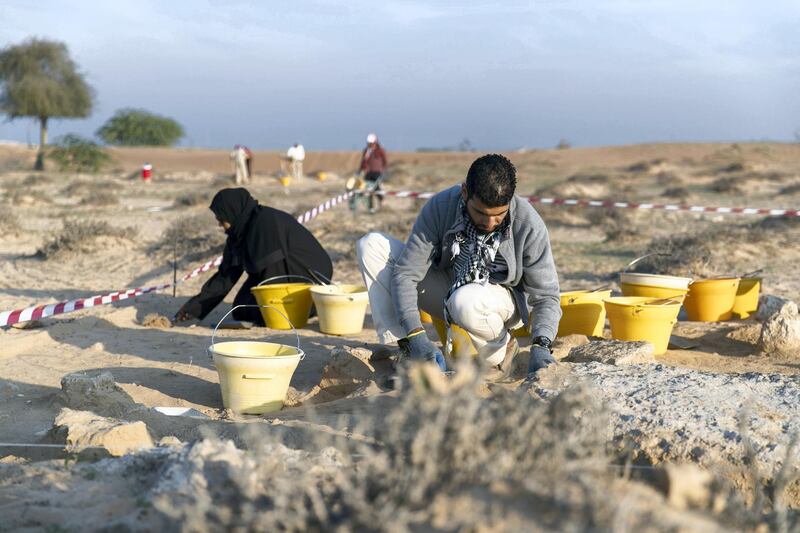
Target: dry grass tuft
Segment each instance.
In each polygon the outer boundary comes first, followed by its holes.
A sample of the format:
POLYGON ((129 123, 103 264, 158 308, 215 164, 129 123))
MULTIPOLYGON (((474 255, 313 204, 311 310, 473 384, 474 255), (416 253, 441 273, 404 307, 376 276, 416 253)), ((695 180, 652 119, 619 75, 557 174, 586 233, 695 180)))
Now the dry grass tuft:
POLYGON ((742 194, 741 182, 742 180, 736 176, 729 176, 716 179, 715 181, 710 184, 709 189, 714 192, 721 194, 742 194))
POLYGON ((104 206, 115 205, 119 203, 119 199, 116 194, 106 190, 90 190, 81 199, 81 205, 100 206, 104 206))
POLYGON ((150 253, 165 258, 171 257, 174 251, 179 259, 192 260, 202 259, 221 252, 224 245, 225 236, 217 226, 209 212, 201 215, 185 216, 172 223, 164 232, 159 242, 150 249, 150 253))
POLYGON ((754 255, 753 260, 763 263, 770 254, 779 252, 784 246, 793 246, 796 238, 796 230, 800 225, 800 220, 795 218, 777 217, 769 217, 750 224, 735 225, 731 224, 711 226, 697 231, 653 239, 648 246, 645 253, 668 254, 661 256, 652 256, 641 261, 634 267, 633 271, 673 275, 702 276, 732 275, 735 267, 732 263, 732 250, 744 251, 751 250, 754 255))
POLYGON ((190 192, 178 196, 174 201, 174 206, 179 207, 191 207, 199 205, 204 205, 210 201, 208 194, 201 192, 190 192))
POLYGON ((434 369, 415 366, 404 377, 400 395, 385 413, 370 412, 372 405, 363 407, 356 419, 369 420, 343 434, 315 431, 302 441, 303 450, 294 450, 281 445, 279 431, 250 425, 244 437, 249 444, 246 452, 212 437, 188 447, 161 467, 160 481, 148 495, 164 530, 363 531, 654 531, 751 529, 759 524, 797 526, 797 514, 775 514, 767 505, 745 507, 741 498, 721 485, 709 500, 691 509, 670 506, 661 494, 635 481, 622 480, 609 452, 606 412, 589 388, 577 385, 542 402, 524 390, 499 390, 489 397, 479 395, 480 383, 475 374, 462 371, 450 380, 434 369))
POLYGON ((44 185, 48 185, 54 182, 54 178, 50 176, 46 175, 31 174, 24 179, 21 184, 26 187, 32 187, 44 185))
POLYGON ((15 231, 20 229, 19 217, 9 209, 2 209, 0 212, 0 226, 3 232, 15 231))
POLYGON ((137 232, 135 228, 117 228, 104 221, 90 220, 66 220, 61 230, 53 235, 34 255, 40 259, 47 260, 66 257, 78 253, 89 253, 96 250, 97 238, 108 237, 124 239, 133 239, 137 232))

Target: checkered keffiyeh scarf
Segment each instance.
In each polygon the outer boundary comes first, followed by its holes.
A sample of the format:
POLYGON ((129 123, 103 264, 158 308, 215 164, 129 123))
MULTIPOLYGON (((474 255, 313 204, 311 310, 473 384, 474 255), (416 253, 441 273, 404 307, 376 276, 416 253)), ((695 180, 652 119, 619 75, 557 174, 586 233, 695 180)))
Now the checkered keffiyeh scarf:
POLYGON ((508 224, 507 220, 496 230, 489 234, 480 233, 471 220, 466 211, 466 207, 462 199, 461 205, 465 221, 465 228, 456 235, 451 249, 454 261, 455 280, 448 292, 447 297, 460 287, 469 283, 487 284, 490 280, 491 268, 496 256, 502 238, 508 224))

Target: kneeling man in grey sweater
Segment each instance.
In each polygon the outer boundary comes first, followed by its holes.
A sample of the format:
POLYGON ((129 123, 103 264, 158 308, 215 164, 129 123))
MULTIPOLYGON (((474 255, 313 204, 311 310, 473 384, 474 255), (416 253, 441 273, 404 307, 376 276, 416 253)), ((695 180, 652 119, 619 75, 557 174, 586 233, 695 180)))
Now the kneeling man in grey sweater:
POLYGON ((368 290, 373 319, 380 341, 386 344, 396 341, 407 356, 413 360, 434 361, 445 371, 446 367, 440 350, 429 340, 421 323, 420 310, 462 328, 468 333, 482 363, 506 377, 520 348, 510 331, 528 324, 530 312, 532 344, 529 367, 531 373, 554 362, 550 349, 561 316, 558 279, 545 224, 529 202, 515 195, 516 169, 503 155, 492 154, 480 157, 471 165, 464 183, 436 193, 423 208, 406 243, 381 233, 368 233, 357 242, 357 252, 360 268, 368 290))

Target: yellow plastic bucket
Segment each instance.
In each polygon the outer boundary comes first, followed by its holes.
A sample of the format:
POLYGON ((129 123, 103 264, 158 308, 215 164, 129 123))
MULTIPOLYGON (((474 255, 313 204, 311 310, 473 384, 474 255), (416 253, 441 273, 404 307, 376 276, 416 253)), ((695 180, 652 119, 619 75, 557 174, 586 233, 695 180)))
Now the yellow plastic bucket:
POLYGON ((656 298, 675 298, 683 301, 689 289, 644 285, 622 282, 621 287, 622 294, 625 296, 634 296, 656 298))
POLYGON ((561 293, 560 304, 562 311, 562 316, 558 328, 557 336, 564 336, 572 334, 580 334, 588 336, 601 337, 604 329, 606 314, 603 300, 610 297, 612 290, 604 290, 600 291, 573 291, 561 293))
POLYGON ((309 283, 280 283, 261 285, 250 289, 260 307, 260 310, 266 326, 274 329, 289 330, 293 326, 299 328, 304 327, 307 323, 312 303, 310 289, 313 285, 309 283))
POLYGON ((689 321, 698 321, 711 322, 727 320, 731 318, 740 278, 721 278, 695 281, 690 285, 689 292, 683 302, 689 321))
POLYGON ((282 176, 278 177, 279 181, 283 187, 287 187, 291 184, 292 178, 289 176, 282 176))
POLYGON ((338 335, 356 334, 362 331, 367 306, 369 302, 367 288, 357 285, 326 285, 310 287, 310 292, 317 310, 320 329, 323 333, 338 335))
POLYGON ((524 327, 524 326, 515 329, 511 331, 512 336, 516 338, 525 338, 529 336, 530 336, 530 331, 529 327, 524 327))
POLYGON ((744 319, 757 311, 758 307, 761 284, 761 278, 742 278, 739 283, 732 311, 739 319, 744 319))
POLYGON ((662 354, 666 352, 672 330, 681 306, 681 302, 675 299, 658 299, 643 297, 608 297, 604 302, 611 327, 611 334, 613 339, 628 341, 647 341, 654 345, 654 354, 662 354))
POLYGON ((446 345, 447 339, 447 325, 445 321, 441 319, 436 317, 432 317, 432 322, 435 329, 442 345, 446 345))
POLYGON ((444 344, 446 348, 446 354, 449 358, 448 367, 450 362, 463 358, 471 358, 476 357, 478 353, 467 331, 455 324, 451 324, 446 336, 447 340, 444 344))
POLYGON ((218 372, 224 407, 237 413, 250 414, 260 414, 278 411, 283 407, 290 382, 293 374, 304 354, 298 347, 264 342, 245 341, 247 342, 225 342, 213 344, 208 348, 218 372))

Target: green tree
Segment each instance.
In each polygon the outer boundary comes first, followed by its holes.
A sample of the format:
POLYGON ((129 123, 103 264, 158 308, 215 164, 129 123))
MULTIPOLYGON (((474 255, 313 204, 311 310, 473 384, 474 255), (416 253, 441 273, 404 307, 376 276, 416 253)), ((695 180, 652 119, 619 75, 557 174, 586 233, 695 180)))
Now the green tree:
POLYGON ((104 142, 114 145, 127 146, 170 146, 176 143, 184 134, 182 126, 173 119, 157 115, 141 109, 132 109, 128 108, 117 111, 96 133, 104 142))
POLYGON ((0 83, 2 87, 0 94, 0 111, 8 115, 12 120, 21 117, 33 117, 40 122, 40 145, 35 167, 38 171, 43 169, 45 150, 47 142, 47 123, 49 118, 80 118, 88 116, 91 112, 93 101, 93 91, 78 71, 77 65, 71 59, 66 45, 59 42, 33 38, 18 45, 10 46, 0 51, 0 83))

